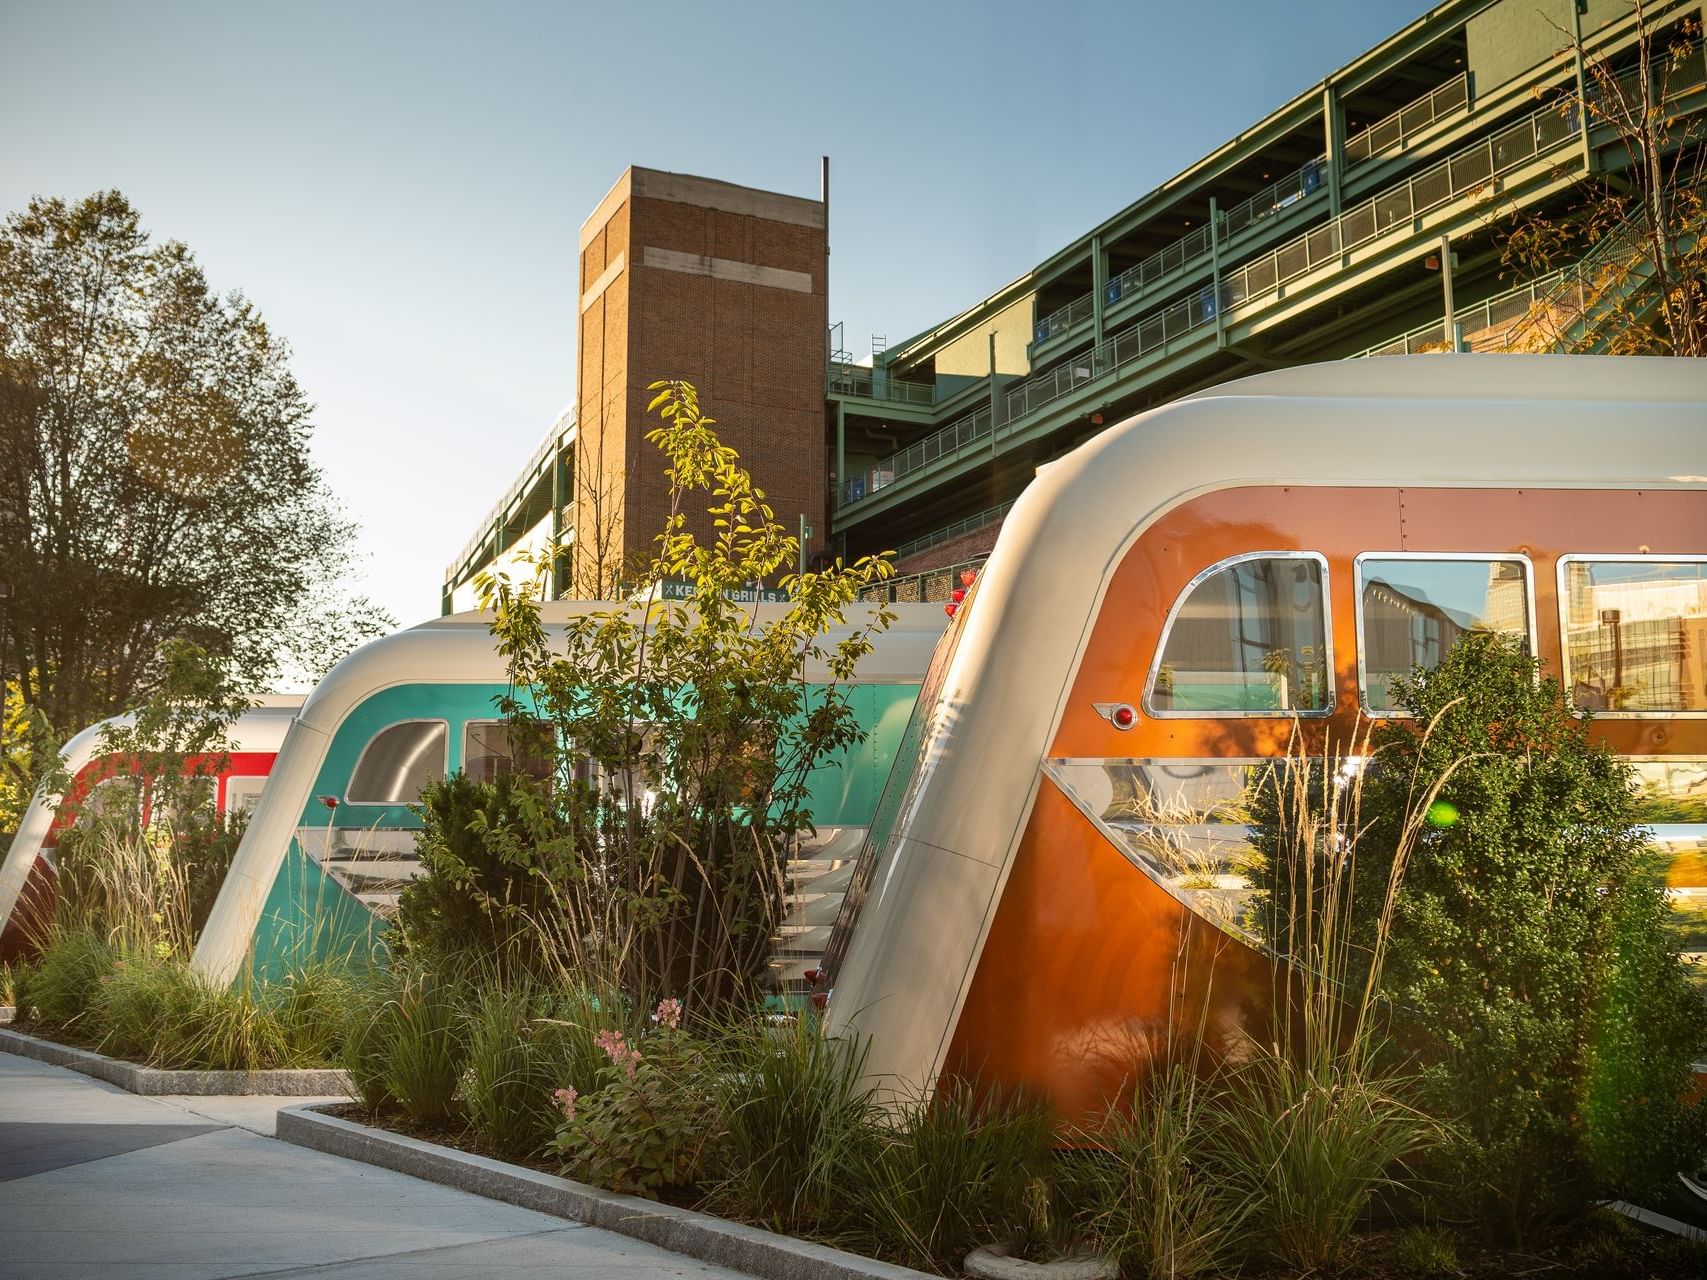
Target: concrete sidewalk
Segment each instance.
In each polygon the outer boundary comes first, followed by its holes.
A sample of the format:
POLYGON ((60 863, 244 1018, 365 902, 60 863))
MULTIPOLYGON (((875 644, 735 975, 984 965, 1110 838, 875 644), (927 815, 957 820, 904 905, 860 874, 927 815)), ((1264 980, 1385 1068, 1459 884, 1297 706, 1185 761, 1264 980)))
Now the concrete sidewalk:
POLYGON ((141 1098, 61 1068, 0 1053, 0 1277, 176 1280, 313 1275, 318 1280, 375 1280, 409 1277, 540 1277, 633 1280, 686 1276, 741 1280, 741 1273, 702 1263, 632 1239, 275 1141, 269 1137, 276 1108, 304 1098, 141 1098))

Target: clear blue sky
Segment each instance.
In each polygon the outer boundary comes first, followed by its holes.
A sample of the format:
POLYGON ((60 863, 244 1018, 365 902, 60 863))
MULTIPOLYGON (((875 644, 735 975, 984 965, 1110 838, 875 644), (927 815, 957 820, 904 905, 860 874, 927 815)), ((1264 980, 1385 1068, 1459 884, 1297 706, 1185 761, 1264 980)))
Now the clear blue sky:
POLYGON ((364 588, 406 624, 437 614, 442 571, 574 392, 577 228, 625 167, 634 163, 816 197, 820 154, 832 156, 831 319, 846 321, 849 348, 863 355, 873 332, 898 340, 974 303, 1426 11, 1425 0, 1232 0, 1020 3, 941 0, 832 6, 801 1, 567 3, 215 3, 0 0, 0 211, 14 211, 35 193, 75 198, 102 187, 124 190, 156 236, 187 241, 219 289, 242 289, 295 349, 294 369, 317 407, 316 451, 331 484, 363 526, 364 588))

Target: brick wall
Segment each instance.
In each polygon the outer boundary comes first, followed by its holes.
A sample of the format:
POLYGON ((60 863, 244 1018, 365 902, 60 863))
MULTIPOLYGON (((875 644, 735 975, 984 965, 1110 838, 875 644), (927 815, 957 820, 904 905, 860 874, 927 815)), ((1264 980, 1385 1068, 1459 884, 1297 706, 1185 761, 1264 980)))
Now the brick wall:
MULTIPOLYGON (((677 377, 694 383, 723 440, 736 449, 782 523, 795 530, 803 512, 814 529, 811 550, 825 547, 827 479, 823 411, 824 336, 828 323, 823 205, 697 178, 631 169, 582 231, 582 295, 624 254, 623 269, 582 312, 580 363, 580 450, 583 469, 601 444, 620 488, 621 540, 629 552, 646 551, 669 511, 661 454, 644 437, 659 420, 646 412, 649 382, 677 377)), ((710 522, 702 518, 695 528, 708 535, 710 522)))

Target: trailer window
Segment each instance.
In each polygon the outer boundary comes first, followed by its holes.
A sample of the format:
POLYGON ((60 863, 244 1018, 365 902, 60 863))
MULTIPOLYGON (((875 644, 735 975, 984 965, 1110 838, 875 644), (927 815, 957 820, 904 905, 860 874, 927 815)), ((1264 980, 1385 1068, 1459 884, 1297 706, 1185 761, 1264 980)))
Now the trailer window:
POLYGON ((1205 572, 1186 587, 1170 616, 1147 687, 1146 707, 1155 716, 1241 716, 1275 714, 1325 714, 1332 709, 1331 668, 1324 587, 1325 561, 1315 553, 1276 553, 1236 557, 1205 572))
POLYGON ((370 740, 353 770, 345 799, 350 803, 371 804, 408 804, 416 802, 424 786, 445 777, 448 731, 445 721, 407 721, 386 726, 370 740))
POLYGON ((535 779, 545 779, 552 776, 554 764, 549 723, 535 721, 523 727, 507 721, 470 721, 465 724, 463 740, 463 773, 472 780, 492 781, 501 776, 519 773, 535 779))
POLYGON ((266 776, 232 776, 226 780, 225 812, 230 815, 251 813, 258 802, 266 783, 266 776))
POLYGON ((1560 565, 1562 621, 1566 678, 1576 706, 1604 714, 1707 713, 1707 558, 1628 558, 1616 560, 1566 557, 1560 565))
POLYGON ((1473 631, 1519 637, 1533 653, 1528 561, 1521 557, 1390 555, 1358 557, 1359 663, 1365 709, 1376 715, 1401 711, 1392 687, 1394 679, 1411 675, 1415 667, 1435 668, 1458 638, 1473 631))

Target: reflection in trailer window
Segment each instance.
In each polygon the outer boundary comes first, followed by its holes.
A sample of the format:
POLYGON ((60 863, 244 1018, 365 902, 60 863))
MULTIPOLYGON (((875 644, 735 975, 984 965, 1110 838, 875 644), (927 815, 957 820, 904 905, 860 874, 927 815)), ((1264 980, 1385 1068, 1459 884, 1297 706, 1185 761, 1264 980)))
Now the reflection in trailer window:
POLYGON ((1390 553, 1357 557, 1360 680, 1366 710, 1379 714, 1401 710, 1391 687, 1395 677, 1408 677, 1416 667, 1435 668, 1458 638, 1472 631, 1518 637, 1533 654, 1531 593, 1528 586, 1529 564, 1525 558, 1457 555, 1401 555, 1390 553))
POLYGON ((519 726, 508 721, 469 721, 464 725, 463 748, 463 773, 471 780, 492 781, 501 776, 518 773, 540 780, 552 777, 554 762, 550 741, 551 727, 543 722, 532 722, 531 726, 519 726))
POLYGON ((266 776, 232 776, 226 780, 225 813, 233 815, 250 813, 258 802, 266 783, 266 776))
POLYGON ((1173 608, 1147 687, 1145 701, 1152 716, 1238 716, 1284 714, 1325 714, 1332 709, 1331 664, 1324 588, 1325 560, 1314 552, 1246 554, 1217 564, 1190 582, 1173 608))
POLYGON ((389 725, 374 736, 364 749, 352 774, 345 798, 347 802, 365 804, 413 804, 428 783, 443 780, 446 770, 447 724, 443 721, 408 721, 389 725))
POLYGON ((1707 557, 1628 557, 1619 559, 1567 556, 1559 564, 1565 674, 1576 706, 1603 714, 1707 713, 1707 557))

